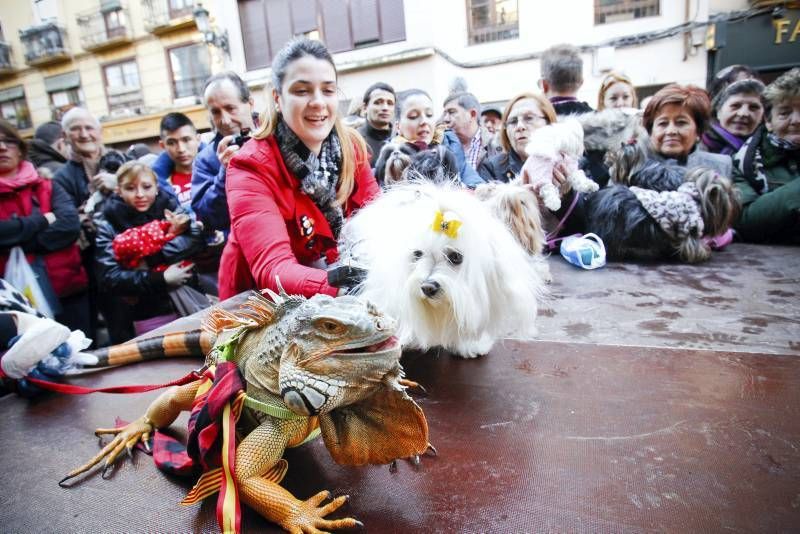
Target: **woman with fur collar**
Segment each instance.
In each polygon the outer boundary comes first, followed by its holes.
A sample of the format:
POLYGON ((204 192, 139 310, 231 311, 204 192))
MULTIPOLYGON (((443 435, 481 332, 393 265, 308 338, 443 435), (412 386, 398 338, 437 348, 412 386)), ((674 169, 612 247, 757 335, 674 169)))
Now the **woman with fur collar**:
MULTIPOLYGON (((453 155, 453 159, 448 155, 438 159, 455 161, 460 183, 468 188, 474 188, 484 182, 479 173, 468 164, 462 145, 454 131, 447 129, 441 124, 437 125, 434 116, 433 103, 427 92, 415 88, 404 91, 398 95, 398 101, 395 110, 396 125, 395 130, 400 134, 391 141, 395 145, 406 144, 410 152, 422 152, 440 145, 453 155)), ((376 174, 384 173, 377 163, 376 168, 376 174)))
POLYGON ((705 133, 703 133, 700 148, 708 152, 730 156, 734 155, 761 124, 764 116, 764 108, 762 98, 764 87, 763 83, 756 79, 744 79, 732 83, 722 90, 714 99, 712 103, 712 113, 714 117, 705 133))
POLYGON ((298 39, 290 42, 276 55, 272 65, 273 104, 271 116, 231 160, 227 169, 226 188, 231 224, 231 232, 220 262, 219 279, 219 297, 224 299, 249 289, 278 289, 276 278, 288 293, 309 296, 320 293, 336 296, 340 290, 329 283, 326 268, 338 259, 337 243, 344 220, 378 194, 380 189, 372 174, 365 142, 356 131, 343 126, 338 116, 337 72, 330 52, 318 41, 298 39))
POLYGON ((764 90, 766 126, 759 129, 741 148, 734 157, 734 179, 741 196, 743 210, 735 228, 739 236, 745 241, 760 242, 800 243, 800 67, 784 73, 764 90))

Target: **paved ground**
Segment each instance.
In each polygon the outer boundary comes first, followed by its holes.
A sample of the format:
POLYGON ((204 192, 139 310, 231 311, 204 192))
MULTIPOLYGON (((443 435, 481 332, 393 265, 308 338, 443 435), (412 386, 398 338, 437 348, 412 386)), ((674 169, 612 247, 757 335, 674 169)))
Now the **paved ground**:
POLYGON ((612 263, 596 271, 584 271, 569 264, 557 254, 549 258, 553 278, 550 299, 541 306, 538 324, 540 340, 612 345, 684 348, 800 355, 800 247, 768 247, 735 243, 724 251, 714 253, 710 261, 701 265, 612 263))
MULTIPOLYGON (((800 526, 800 283, 800 248, 762 247, 735 244, 703 265, 612 264, 598 271, 580 271, 556 256, 549 259, 554 277, 550 299, 541 306, 538 341, 500 343, 485 357, 467 361, 437 352, 404 354, 403 362, 409 378, 425 385, 428 394, 416 397, 426 415, 438 458, 424 458, 418 470, 403 461, 395 474, 384 466, 354 468, 334 465, 321 439, 288 452, 289 470, 283 486, 302 499, 324 489, 353 498, 335 517, 351 515, 365 522, 365 532, 793 532, 800 526)), ((115 416, 134 420, 157 393, 138 395, 46 396, 30 401, 11 395, 0 398, 0 468, 4 473, 0 502, 0 532, 215 532, 214 499, 190 508, 177 505, 192 483, 160 474, 150 459, 137 452, 135 460, 122 462, 107 481, 94 471, 64 490, 55 481, 99 449, 92 429, 113 423, 115 416)), ((198 366, 197 360, 176 359, 119 368, 78 380, 90 386, 161 382, 175 378, 198 366)), ((277 532, 276 527, 245 508, 243 532, 277 532)), ((168 329, 197 325, 197 318, 185 318, 168 329)), ((185 426, 185 415, 173 427, 185 426)))

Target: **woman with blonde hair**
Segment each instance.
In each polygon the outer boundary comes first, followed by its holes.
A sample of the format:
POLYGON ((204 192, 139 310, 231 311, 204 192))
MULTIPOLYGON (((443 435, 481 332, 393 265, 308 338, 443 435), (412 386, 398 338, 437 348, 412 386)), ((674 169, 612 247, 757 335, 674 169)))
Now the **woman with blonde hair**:
POLYGON ((638 99, 632 82, 626 75, 615 72, 610 72, 602 80, 598 96, 598 100, 597 111, 614 108, 638 108, 638 99))
POLYGON ((337 74, 332 57, 324 45, 317 41, 298 39, 288 43, 275 58, 272 65, 273 107, 270 115, 253 137, 232 159, 227 169, 226 186, 232 230, 221 260, 219 275, 219 297, 224 299, 248 289, 277 289, 276 278, 288 293, 309 296, 319 293, 335 295, 340 291, 328 283, 326 267, 338 259, 337 241, 344 219, 379 193, 379 188, 372 174, 364 141, 355 131, 342 125, 337 115, 338 99, 337 74))

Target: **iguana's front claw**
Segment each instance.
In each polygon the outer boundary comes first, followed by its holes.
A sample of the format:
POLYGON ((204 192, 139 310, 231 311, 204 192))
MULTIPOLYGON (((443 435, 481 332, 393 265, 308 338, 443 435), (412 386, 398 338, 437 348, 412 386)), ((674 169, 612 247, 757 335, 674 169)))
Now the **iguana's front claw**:
POLYGON ((102 428, 95 431, 96 437, 105 434, 116 434, 111 442, 104 446, 102 450, 85 464, 72 471, 59 481, 59 485, 63 486, 66 481, 86 472, 105 460, 101 476, 105 480, 118 456, 125 450, 128 456, 132 458, 132 449, 139 440, 146 442, 153 428, 151 423, 144 416, 121 428, 102 428))
POLYGON ((438 456, 438 452, 436 448, 430 443, 428 443, 427 446, 426 451, 422 454, 427 455, 430 450, 430 456, 436 457, 438 456))
POLYGON ((322 502, 333 497, 329 491, 322 491, 306 500, 301 502, 296 514, 283 523, 283 527, 291 534, 323 534, 328 531, 363 527, 363 523, 353 518, 348 518, 329 520, 324 517, 337 510, 348 500, 349 496, 341 496, 334 498, 327 504, 320 506, 322 502))

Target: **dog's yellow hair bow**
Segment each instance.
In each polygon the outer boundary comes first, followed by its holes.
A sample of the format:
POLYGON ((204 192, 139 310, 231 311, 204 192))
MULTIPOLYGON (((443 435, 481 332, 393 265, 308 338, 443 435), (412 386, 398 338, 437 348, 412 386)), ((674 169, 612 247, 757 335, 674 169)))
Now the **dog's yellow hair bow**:
POLYGON ((434 232, 443 233, 453 239, 457 238, 459 228, 461 227, 462 223, 454 212, 445 212, 437 211, 432 225, 432 229, 434 232))

